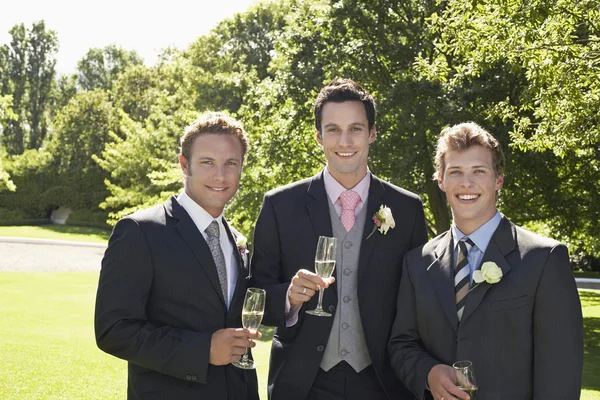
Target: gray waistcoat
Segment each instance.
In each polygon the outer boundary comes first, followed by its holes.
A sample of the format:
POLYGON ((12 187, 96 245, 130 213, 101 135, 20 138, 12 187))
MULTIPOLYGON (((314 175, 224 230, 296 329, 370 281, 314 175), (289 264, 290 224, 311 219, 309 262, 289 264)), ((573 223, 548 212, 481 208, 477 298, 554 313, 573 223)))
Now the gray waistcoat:
POLYGON ((360 317, 357 290, 358 264, 363 231, 366 215, 366 203, 362 207, 350 232, 346 232, 332 204, 328 197, 330 214, 334 236, 337 240, 336 271, 336 282, 338 293, 338 304, 336 309, 332 328, 320 367, 327 371, 333 367, 341 361, 346 361, 358 373, 371 364, 371 360, 367 347, 360 317))

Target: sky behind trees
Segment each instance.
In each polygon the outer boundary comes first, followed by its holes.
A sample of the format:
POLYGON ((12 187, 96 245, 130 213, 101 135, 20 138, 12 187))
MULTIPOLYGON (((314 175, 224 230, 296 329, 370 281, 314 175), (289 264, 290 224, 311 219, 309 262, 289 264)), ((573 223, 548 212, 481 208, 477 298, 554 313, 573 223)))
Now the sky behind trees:
POLYGON ((0 44, 9 44, 11 38, 8 32, 15 24, 24 23, 28 28, 34 21, 45 20, 47 28, 57 32, 60 46, 58 51, 56 71, 60 74, 74 73, 78 62, 90 48, 102 48, 114 43, 128 50, 134 50, 143 58, 146 65, 153 65, 161 50, 171 45, 181 49, 185 48, 200 36, 208 32, 219 22, 237 12, 242 12, 258 0, 225 0, 213 1, 203 0, 192 2, 181 0, 160 1, 154 0, 106 0, 102 2, 84 2, 73 0, 23 0, 4 4, 0 13, 0 44))

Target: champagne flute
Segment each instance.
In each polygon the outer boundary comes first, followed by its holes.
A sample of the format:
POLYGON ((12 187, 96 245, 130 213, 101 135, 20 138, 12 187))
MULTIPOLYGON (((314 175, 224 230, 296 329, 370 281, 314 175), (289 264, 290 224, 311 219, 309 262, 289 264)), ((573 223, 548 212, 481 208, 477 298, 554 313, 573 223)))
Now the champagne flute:
POLYGON ((454 369, 456 374, 456 383, 459 389, 460 389, 470 395, 470 400, 476 400, 476 393, 478 388, 476 384, 476 381, 473 369, 472 362, 466 360, 464 361, 458 361, 453 364, 454 369))
MULTIPOLYGON (((242 311, 242 323, 243 327, 252 331, 257 331, 263 318, 266 296, 265 290, 256 288, 247 288, 242 311)), ((248 358, 248 347, 246 350, 242 358, 238 361, 232 363, 232 365, 244 369, 255 369, 257 364, 254 360, 248 358)))
MULTIPOLYGON (((336 260, 336 238, 320 236, 315 257, 315 270, 318 275, 323 278, 330 278, 335 268, 336 260)), ((322 305, 323 293, 324 289, 319 286, 319 295, 317 307, 313 310, 310 310, 305 313, 313 315, 329 317, 333 315, 323 310, 322 305)))

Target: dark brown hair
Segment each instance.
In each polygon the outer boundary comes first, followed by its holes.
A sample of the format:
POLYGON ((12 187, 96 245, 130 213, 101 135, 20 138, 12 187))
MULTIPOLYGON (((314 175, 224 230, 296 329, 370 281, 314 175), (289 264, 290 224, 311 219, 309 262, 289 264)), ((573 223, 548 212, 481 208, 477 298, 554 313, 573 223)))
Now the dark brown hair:
POLYGON ((334 102, 339 103, 347 101, 361 101, 364 105, 367 116, 369 132, 374 127, 376 115, 376 105, 373 96, 356 82, 350 79, 342 78, 336 78, 321 90, 316 99, 314 106, 315 124, 317 131, 321 131, 322 114, 323 106, 328 102, 334 102))

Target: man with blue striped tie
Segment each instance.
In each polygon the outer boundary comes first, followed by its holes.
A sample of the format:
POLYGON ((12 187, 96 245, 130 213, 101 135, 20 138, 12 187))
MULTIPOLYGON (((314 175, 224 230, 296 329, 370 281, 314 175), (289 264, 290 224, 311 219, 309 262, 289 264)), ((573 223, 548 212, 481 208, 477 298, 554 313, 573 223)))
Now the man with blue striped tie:
POLYGON ((471 398, 459 385, 452 364, 460 360, 471 360, 476 376, 476 396, 480 399, 578 399, 580 395, 583 355, 582 320, 581 306, 569 262, 567 248, 554 240, 542 237, 515 225, 496 209, 497 193, 504 184, 504 157, 499 143, 490 133, 471 121, 445 129, 438 140, 436 158, 436 176, 440 189, 445 192, 453 215, 452 228, 421 247, 409 252, 405 258, 397 305, 397 313, 388 347, 391 362, 396 374, 418 399, 453 400, 471 398))

